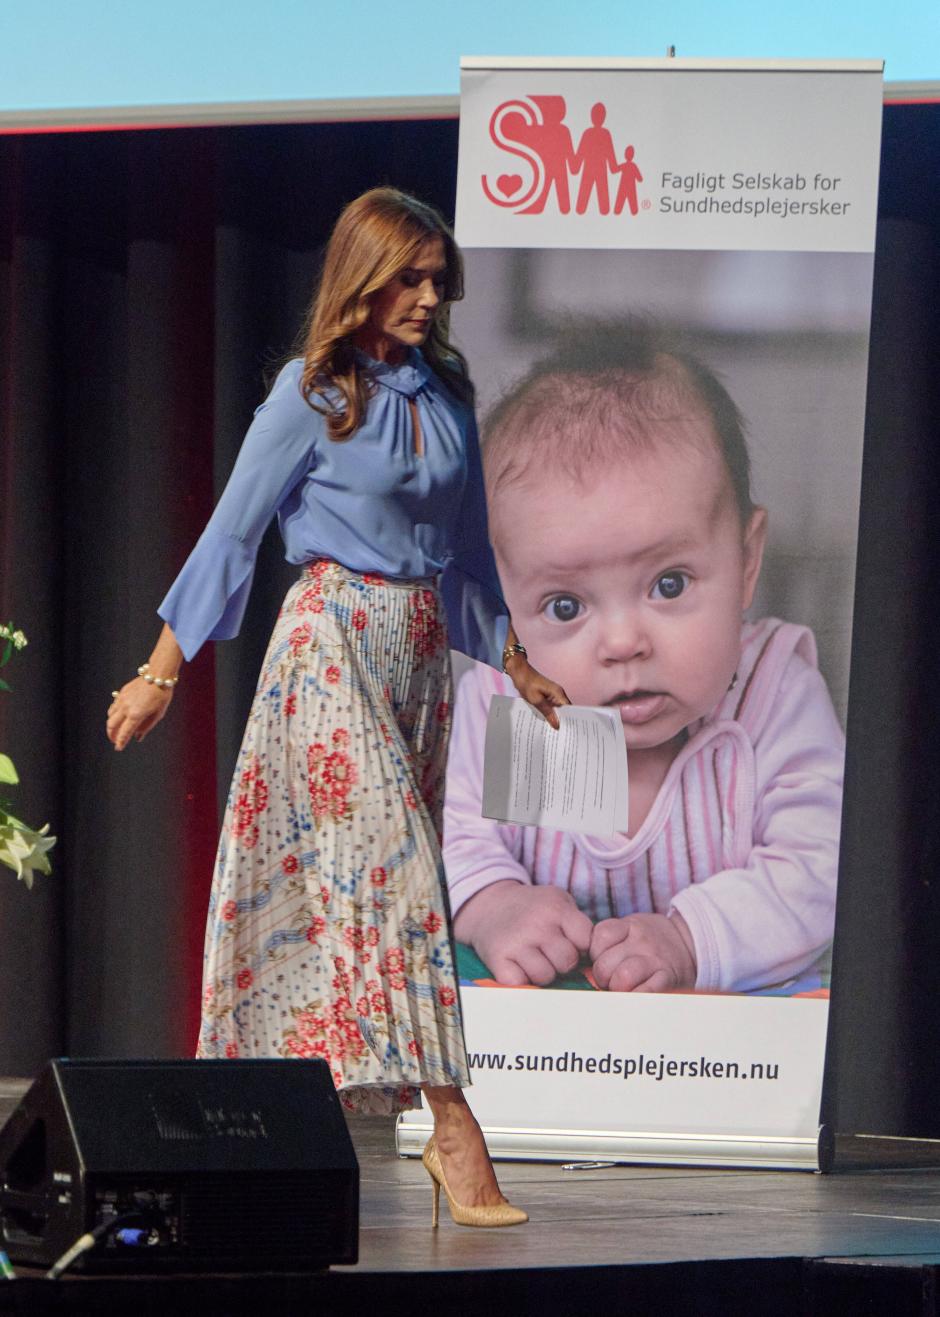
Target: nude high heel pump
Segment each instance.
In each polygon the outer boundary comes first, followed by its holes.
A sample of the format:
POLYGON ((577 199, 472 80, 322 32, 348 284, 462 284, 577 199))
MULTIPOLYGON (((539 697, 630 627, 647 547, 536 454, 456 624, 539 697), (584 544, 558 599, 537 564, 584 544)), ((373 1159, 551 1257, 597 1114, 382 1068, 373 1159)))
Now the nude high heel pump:
POLYGON ((439 1205, 440 1189, 444 1190, 451 1216, 455 1224, 476 1227, 500 1227, 526 1223, 529 1218, 525 1211, 512 1205, 504 1199, 497 1205, 465 1206, 455 1201, 448 1187, 433 1134, 425 1147, 422 1156, 422 1163, 432 1180, 433 1194, 432 1228, 437 1228, 439 1223, 439 1205))

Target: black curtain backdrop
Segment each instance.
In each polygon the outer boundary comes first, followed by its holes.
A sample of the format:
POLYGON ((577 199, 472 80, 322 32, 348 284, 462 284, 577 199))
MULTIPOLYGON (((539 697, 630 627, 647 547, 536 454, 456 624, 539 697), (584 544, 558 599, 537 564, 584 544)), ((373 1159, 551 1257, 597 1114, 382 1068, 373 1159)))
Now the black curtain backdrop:
MULTIPOLYGON (((310 292, 323 242, 342 204, 367 187, 386 182, 414 191, 451 215, 456 175, 457 123, 431 122, 275 126, 0 137, 0 616, 25 630, 31 645, 7 670, 14 695, 0 697, 0 746, 13 756, 24 782, 8 793, 24 819, 58 833, 53 875, 28 892, 0 869, 0 1074, 33 1074, 49 1055, 190 1055, 195 1040, 203 927, 219 816, 260 662, 277 607, 293 575, 270 531, 262 551, 242 637, 205 651, 187 667, 165 724, 143 744, 116 756, 102 733, 109 694, 148 654, 159 623, 153 611, 203 526, 271 372, 290 351, 310 292)), ((837 1129, 939 1137, 940 864, 940 720, 935 603, 940 572, 940 535, 931 515, 939 492, 937 343, 940 338, 940 105, 886 109, 849 734, 848 782, 825 1108, 837 1129)))
POLYGON ((150 651, 160 624, 154 611, 203 526, 271 372, 291 348, 310 294, 322 245, 342 205, 370 185, 392 182, 452 212, 458 125, 444 122, 70 134, 0 138, 0 616, 26 631, 30 647, 6 670, 14 693, 0 700, 0 743, 17 764, 23 785, 6 793, 29 823, 52 822, 54 876, 27 892, 5 868, 0 874, 0 1074, 32 1075, 49 1055, 190 1055, 195 1044, 203 928, 219 817, 264 648, 280 601, 296 571, 284 563, 273 531, 263 546, 247 621, 239 641, 206 649, 187 667, 166 722, 143 744, 116 755, 102 735, 110 690, 129 678, 150 651))
POLYGON ((940 1138, 940 667, 940 318, 940 104, 885 107, 848 725, 847 770, 824 1110, 825 1119, 840 1131, 940 1138))

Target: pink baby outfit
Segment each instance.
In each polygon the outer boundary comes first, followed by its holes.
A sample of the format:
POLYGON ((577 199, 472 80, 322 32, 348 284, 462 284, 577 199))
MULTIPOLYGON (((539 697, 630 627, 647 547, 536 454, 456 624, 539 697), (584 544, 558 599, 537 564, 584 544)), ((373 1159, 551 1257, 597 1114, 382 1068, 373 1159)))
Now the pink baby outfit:
POLYGON ((711 714, 694 724, 637 836, 590 837, 481 818, 483 744, 487 711, 493 693, 515 694, 510 680, 478 664, 461 681, 457 695, 446 788, 444 857, 453 914, 477 892, 500 879, 561 886, 593 921, 640 912, 680 912, 692 932, 698 965, 697 990, 747 991, 786 980, 811 965, 830 942, 833 929, 841 813, 844 738, 816 659, 816 645, 809 629, 770 618, 744 625, 737 682, 711 714))

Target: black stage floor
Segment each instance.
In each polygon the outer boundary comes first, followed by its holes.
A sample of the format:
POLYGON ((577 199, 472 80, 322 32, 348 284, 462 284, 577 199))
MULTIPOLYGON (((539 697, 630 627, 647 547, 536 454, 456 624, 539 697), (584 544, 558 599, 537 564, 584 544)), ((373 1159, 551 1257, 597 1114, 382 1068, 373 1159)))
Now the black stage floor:
MULTIPOLYGON (((439 1231, 430 1230, 431 1186, 418 1161, 397 1159, 391 1121, 361 1119, 350 1122, 361 1165, 360 1264, 321 1275, 145 1278, 78 1278, 54 1284, 21 1269, 19 1281, 0 1284, 0 1313, 139 1313, 264 1314, 385 1314, 426 1309, 486 1317, 494 1304, 510 1314, 701 1314, 892 1314, 940 1314, 940 1145, 891 1140, 838 1140, 837 1171, 825 1177, 807 1173, 637 1167, 572 1172, 550 1163, 503 1163, 497 1168, 506 1194, 530 1211, 530 1224, 505 1231, 456 1228, 444 1213, 439 1231)), ((0 1079, 0 1124, 25 1086, 0 1079)))

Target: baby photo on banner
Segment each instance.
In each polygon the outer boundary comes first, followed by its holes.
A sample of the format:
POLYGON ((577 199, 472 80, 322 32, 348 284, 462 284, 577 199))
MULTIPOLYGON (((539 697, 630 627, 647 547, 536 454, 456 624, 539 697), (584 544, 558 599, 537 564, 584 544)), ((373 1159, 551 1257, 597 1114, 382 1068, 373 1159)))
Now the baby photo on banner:
POLYGON ((468 290, 452 321, 477 387, 491 536, 513 625, 534 666, 563 685, 572 703, 616 710, 627 749, 629 830, 595 837, 482 817, 483 749, 491 697, 516 694, 509 678, 467 660, 459 672, 448 773, 444 852, 477 1114, 495 1153, 815 1166, 837 885, 846 709, 865 400, 882 96, 880 64, 725 64, 681 60, 623 63, 463 61, 457 221, 468 290))

